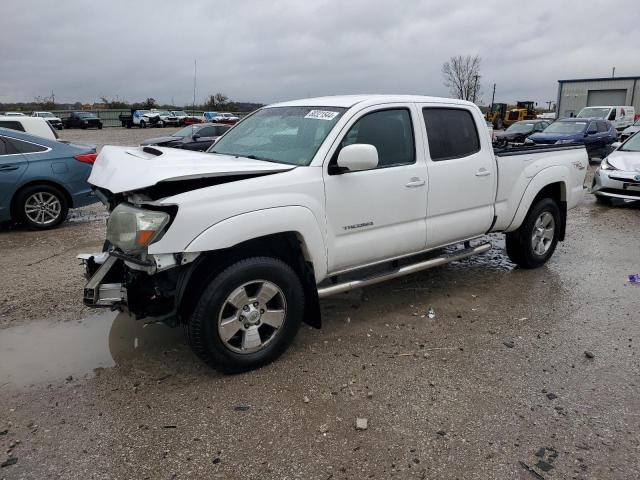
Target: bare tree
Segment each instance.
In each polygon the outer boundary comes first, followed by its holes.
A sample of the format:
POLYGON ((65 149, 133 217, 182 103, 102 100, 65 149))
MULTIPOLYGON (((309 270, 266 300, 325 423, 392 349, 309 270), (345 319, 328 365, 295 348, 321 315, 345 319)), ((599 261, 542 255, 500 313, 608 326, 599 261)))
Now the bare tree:
POLYGON ((452 95, 456 98, 475 102, 479 99, 480 87, 480 71, 481 59, 478 55, 470 56, 472 55, 460 56, 451 57, 449 61, 443 64, 442 71, 444 79, 444 85, 448 87, 452 95))

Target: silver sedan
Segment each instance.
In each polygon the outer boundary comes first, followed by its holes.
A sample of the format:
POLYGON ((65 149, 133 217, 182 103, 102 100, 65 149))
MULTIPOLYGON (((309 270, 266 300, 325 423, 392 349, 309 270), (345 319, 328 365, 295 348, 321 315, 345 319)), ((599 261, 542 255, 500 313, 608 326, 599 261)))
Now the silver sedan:
POLYGON ((636 200, 640 200, 640 133, 637 133, 620 145, 602 161, 600 167, 596 170, 591 191, 599 202, 609 204, 613 198, 636 200))

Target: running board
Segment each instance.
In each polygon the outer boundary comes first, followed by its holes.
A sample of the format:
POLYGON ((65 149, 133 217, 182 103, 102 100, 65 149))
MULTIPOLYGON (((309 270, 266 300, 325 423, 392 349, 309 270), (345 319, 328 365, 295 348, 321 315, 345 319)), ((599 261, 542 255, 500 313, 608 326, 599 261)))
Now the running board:
POLYGON ((461 250, 446 253, 442 255, 428 260, 413 264, 400 267, 392 271, 362 279, 352 280, 347 282, 319 288, 318 293, 319 298, 322 298, 379 283, 392 279, 447 264, 451 262, 459 260, 483 253, 491 249, 491 243, 484 243, 474 247, 465 248, 461 250))

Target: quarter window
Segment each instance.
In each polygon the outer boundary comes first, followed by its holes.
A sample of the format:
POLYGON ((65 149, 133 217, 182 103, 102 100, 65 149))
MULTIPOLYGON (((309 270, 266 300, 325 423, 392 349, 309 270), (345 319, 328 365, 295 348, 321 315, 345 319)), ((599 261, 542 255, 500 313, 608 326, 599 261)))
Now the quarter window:
POLYGON ((378 155, 378 168, 390 167, 415 163, 415 145, 410 113, 407 109, 390 109, 369 113, 359 119, 350 129, 341 142, 340 147, 335 157, 336 161, 340 149, 351 144, 370 144, 377 148, 378 155))
POLYGON ((480 150, 479 138, 477 130, 472 114, 468 110, 456 108, 429 108, 422 109, 427 132, 430 155, 433 161, 438 161, 465 157, 474 154, 480 150))
POLYGON ((18 153, 34 153, 43 152, 47 150, 47 148, 39 145, 13 138, 8 139, 18 153))

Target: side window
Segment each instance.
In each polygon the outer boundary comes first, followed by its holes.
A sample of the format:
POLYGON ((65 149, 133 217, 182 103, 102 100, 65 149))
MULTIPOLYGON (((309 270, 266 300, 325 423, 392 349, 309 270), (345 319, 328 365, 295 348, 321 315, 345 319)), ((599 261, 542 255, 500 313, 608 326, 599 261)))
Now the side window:
POLYGON ((427 132, 430 153, 432 161, 438 161, 465 157, 474 154, 480 150, 479 138, 475 122, 471 113, 467 109, 453 108, 428 107, 423 109, 423 114, 427 132))
POLYGON ((612 121, 615 120, 616 116, 616 110, 617 109, 613 108, 610 113, 608 119, 608 120, 612 121))
POLYGON ((216 127, 215 128, 215 136, 219 136, 226 132, 231 127, 227 126, 218 126, 216 127))
POLYGON ((35 153, 42 152, 47 150, 47 148, 40 145, 35 144, 23 141, 12 137, 9 141, 18 153, 35 153))
POLYGON ((607 123, 605 122, 597 122, 598 132, 608 132, 609 129, 607 123))
POLYGON ((378 154, 378 168, 411 164, 415 163, 415 146, 413 130, 410 113, 408 109, 390 109, 369 113, 359 119, 350 129, 341 142, 340 148, 353 144, 369 144, 376 147, 378 154))
POLYGON ((24 132, 25 130, 22 124, 18 121, 0 121, 0 127, 24 132))
POLYGON ((536 132, 542 131, 545 127, 546 126, 542 123, 535 123, 534 126, 533 131, 536 132))

